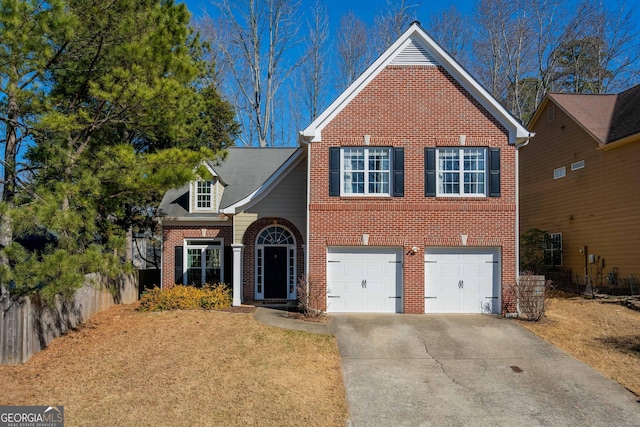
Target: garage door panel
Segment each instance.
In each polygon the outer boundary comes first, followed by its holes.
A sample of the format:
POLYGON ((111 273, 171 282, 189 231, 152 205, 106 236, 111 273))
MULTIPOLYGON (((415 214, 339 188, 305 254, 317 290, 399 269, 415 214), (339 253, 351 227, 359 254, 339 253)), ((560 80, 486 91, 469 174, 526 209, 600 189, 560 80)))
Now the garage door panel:
POLYGON ((500 279, 500 248, 426 248, 425 253, 425 313, 499 313, 500 279))
POLYGON ((402 312, 402 248, 367 247, 369 248, 328 248, 327 262, 327 310, 331 312, 402 312), (333 268, 338 264, 341 268, 333 268))

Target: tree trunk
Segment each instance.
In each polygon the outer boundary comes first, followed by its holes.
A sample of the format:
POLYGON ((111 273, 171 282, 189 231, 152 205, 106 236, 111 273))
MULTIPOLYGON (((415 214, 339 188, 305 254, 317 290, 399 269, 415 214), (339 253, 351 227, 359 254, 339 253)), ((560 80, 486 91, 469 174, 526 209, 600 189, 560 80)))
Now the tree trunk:
MULTIPOLYGON (((7 110, 7 120, 5 124, 6 132, 5 141, 4 168, 2 194, 2 200, 5 209, 4 213, 0 219, 0 249, 10 245, 13 239, 13 227, 9 212, 14 205, 15 192, 16 188, 16 162, 18 141, 17 130, 17 122, 19 111, 17 100, 14 92, 10 91, 8 95, 7 110)), ((0 264, 7 265, 8 261, 3 252, 0 252, 0 264)))

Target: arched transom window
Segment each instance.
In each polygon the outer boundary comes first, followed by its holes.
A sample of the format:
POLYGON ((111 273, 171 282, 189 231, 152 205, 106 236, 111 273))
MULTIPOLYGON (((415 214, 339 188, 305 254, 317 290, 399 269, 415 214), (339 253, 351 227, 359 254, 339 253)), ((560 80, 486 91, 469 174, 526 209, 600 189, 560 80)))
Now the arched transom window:
POLYGON ((287 230, 281 227, 277 226, 270 226, 262 231, 259 236, 257 240, 257 245, 291 245, 295 244, 295 240, 291 233, 287 230))

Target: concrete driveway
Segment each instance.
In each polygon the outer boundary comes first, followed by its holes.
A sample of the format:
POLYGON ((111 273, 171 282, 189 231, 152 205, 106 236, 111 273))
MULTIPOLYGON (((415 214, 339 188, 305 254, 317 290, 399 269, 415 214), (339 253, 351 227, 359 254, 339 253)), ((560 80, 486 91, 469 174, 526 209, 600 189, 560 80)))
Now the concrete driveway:
POLYGON ((408 315, 332 314, 331 329, 337 338, 343 365, 343 373, 350 413, 350 426, 545 426, 640 426, 640 404, 635 396, 619 385, 507 319, 485 315, 408 315))

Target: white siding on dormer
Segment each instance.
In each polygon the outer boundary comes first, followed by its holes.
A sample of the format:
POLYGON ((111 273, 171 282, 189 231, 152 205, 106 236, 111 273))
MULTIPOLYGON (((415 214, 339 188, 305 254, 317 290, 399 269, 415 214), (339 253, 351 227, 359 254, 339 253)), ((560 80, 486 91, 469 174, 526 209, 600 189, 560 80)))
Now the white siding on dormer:
POLYGON ((217 179, 213 187, 213 206, 216 212, 218 211, 220 203, 221 202, 224 190, 224 187, 221 182, 217 179))

